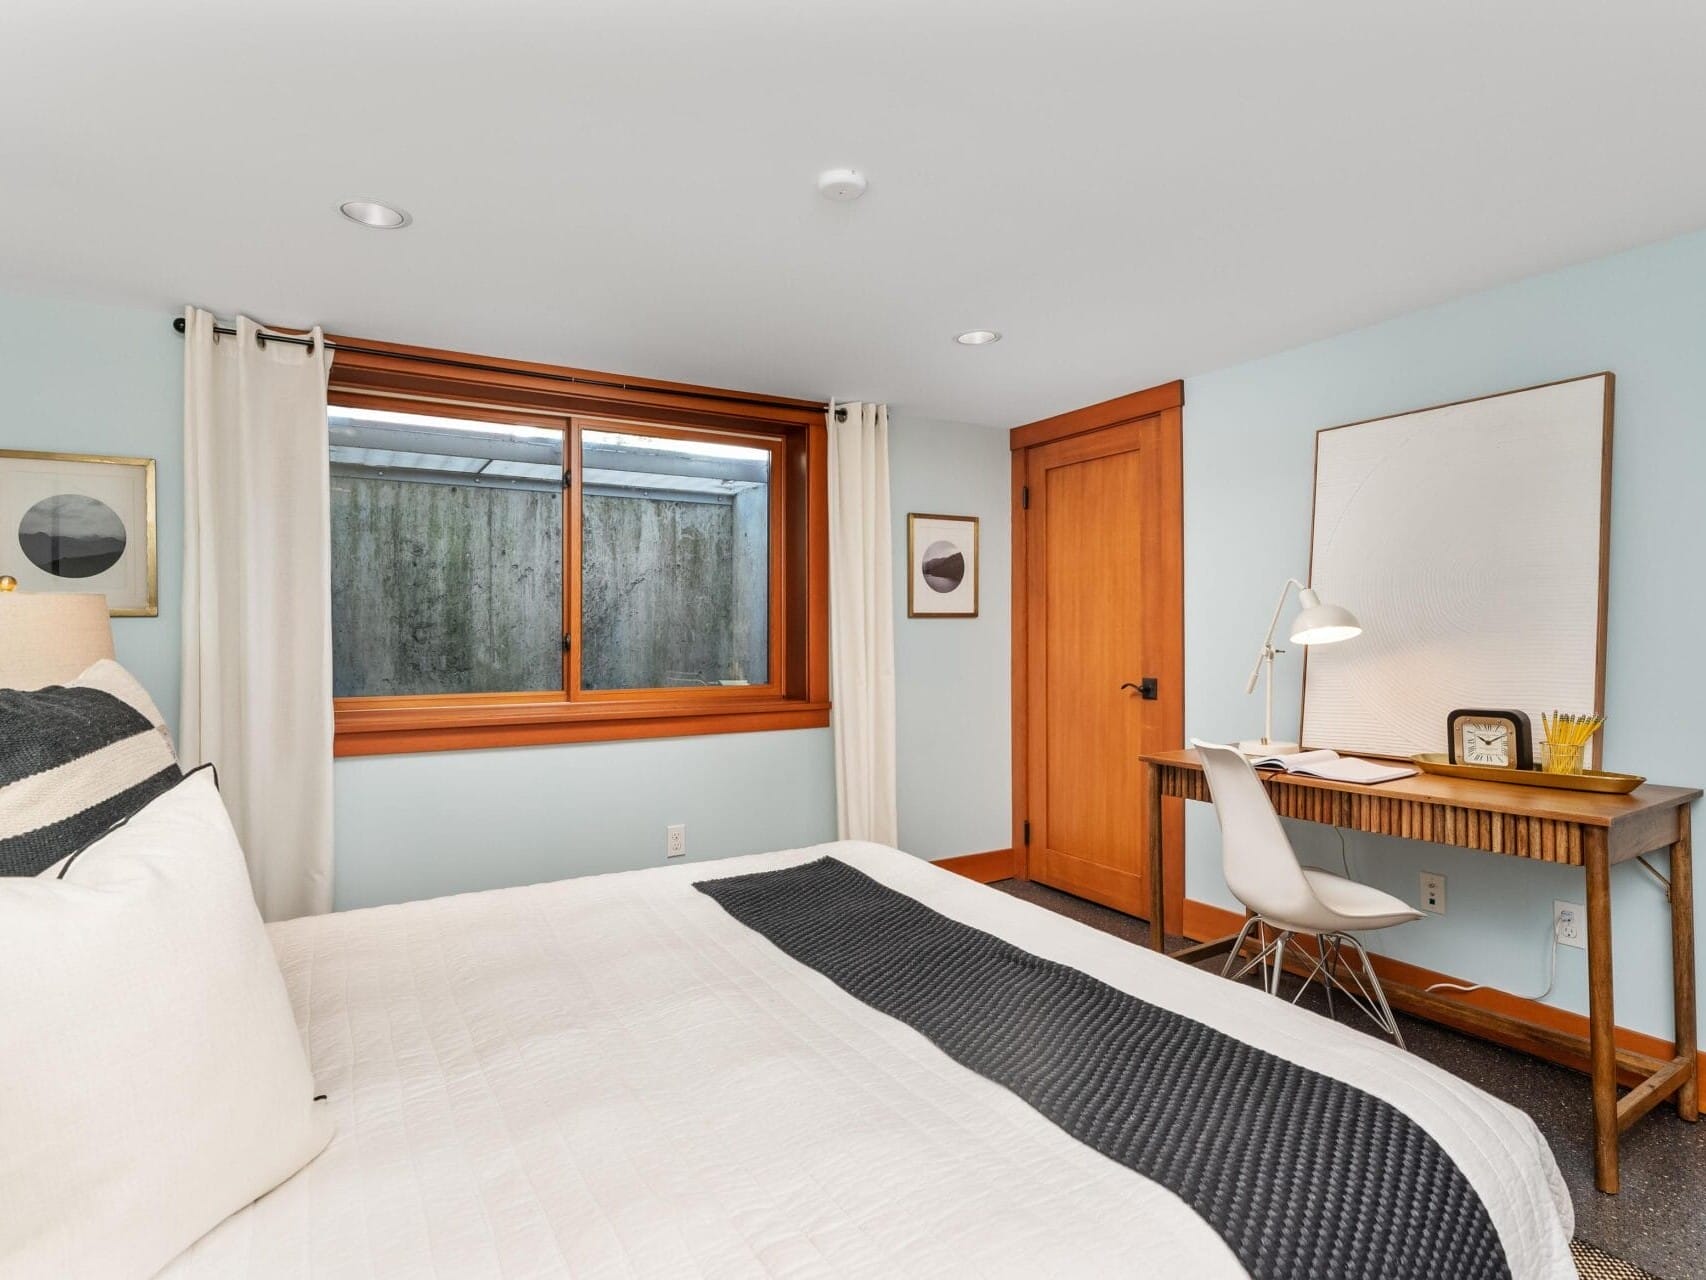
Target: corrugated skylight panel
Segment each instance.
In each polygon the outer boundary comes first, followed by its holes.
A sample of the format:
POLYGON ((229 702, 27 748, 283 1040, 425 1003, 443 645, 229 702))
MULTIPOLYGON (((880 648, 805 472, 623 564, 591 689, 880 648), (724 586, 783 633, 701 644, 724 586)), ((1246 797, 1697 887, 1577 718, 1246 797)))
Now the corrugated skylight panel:
MULTIPOLYGON (((335 446, 329 450, 331 463, 377 469, 403 469, 423 471, 440 471, 461 474, 477 474, 493 464, 486 458, 335 446)), ((547 476, 555 473, 553 468, 545 468, 547 476)))

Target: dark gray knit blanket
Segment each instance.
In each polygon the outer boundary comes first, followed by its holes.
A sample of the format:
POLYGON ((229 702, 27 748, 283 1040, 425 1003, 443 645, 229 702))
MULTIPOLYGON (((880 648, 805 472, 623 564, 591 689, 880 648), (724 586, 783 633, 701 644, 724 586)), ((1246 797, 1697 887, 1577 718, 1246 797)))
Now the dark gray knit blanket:
POLYGON ((1009 1089, 1073 1137, 1177 1194, 1217 1231, 1251 1274, 1261 1280, 1325 1280, 1332 1277, 1433 1280, 1510 1276, 1500 1239, 1479 1197, 1443 1149, 1405 1114, 1386 1102, 951 919, 831 857, 794 868, 709 880, 695 886, 750 928, 868 1005, 917 1029, 957 1062, 1009 1089))

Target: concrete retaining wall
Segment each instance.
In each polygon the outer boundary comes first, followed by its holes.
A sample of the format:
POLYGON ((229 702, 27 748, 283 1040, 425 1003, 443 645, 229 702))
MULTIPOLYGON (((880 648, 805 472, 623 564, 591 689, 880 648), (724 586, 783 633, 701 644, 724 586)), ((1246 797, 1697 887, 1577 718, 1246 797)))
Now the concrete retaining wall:
MULTIPOLYGON (((333 592, 335 691, 339 697, 560 689, 562 538, 559 493, 406 482, 378 477, 338 475, 332 481, 333 592)), ((647 688, 673 683, 767 678, 768 610, 768 489, 743 491, 733 503, 590 495, 584 499, 583 630, 577 641, 584 687, 591 689, 647 688)))
POLYGON ((561 688, 562 501, 558 493, 400 482, 382 478, 334 476, 331 491, 334 688, 338 696, 545 690, 561 688))

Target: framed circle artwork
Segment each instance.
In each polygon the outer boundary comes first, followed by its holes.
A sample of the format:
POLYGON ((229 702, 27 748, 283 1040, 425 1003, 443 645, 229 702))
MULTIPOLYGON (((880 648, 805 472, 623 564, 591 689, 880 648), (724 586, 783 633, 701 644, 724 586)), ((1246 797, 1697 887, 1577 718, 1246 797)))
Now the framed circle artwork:
POLYGON ((19 590, 35 593, 84 593, 105 595, 112 617, 158 616, 155 467, 154 459, 0 450, 0 574, 15 578, 19 590))
POLYGON ((914 513, 908 514, 908 618, 974 618, 978 615, 979 523, 978 517, 914 513))

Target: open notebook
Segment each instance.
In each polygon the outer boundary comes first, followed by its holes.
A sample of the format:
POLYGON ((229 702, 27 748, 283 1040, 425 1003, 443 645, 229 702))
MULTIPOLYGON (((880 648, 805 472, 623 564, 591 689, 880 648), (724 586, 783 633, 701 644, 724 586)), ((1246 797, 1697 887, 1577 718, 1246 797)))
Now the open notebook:
POLYGON ((1279 769, 1288 773, 1334 781, 1362 784, 1375 784, 1418 774, 1418 770, 1412 766, 1371 761, 1352 757, 1342 757, 1330 749, 1317 749, 1282 755, 1272 755, 1251 759, 1252 766, 1259 769, 1279 769))

